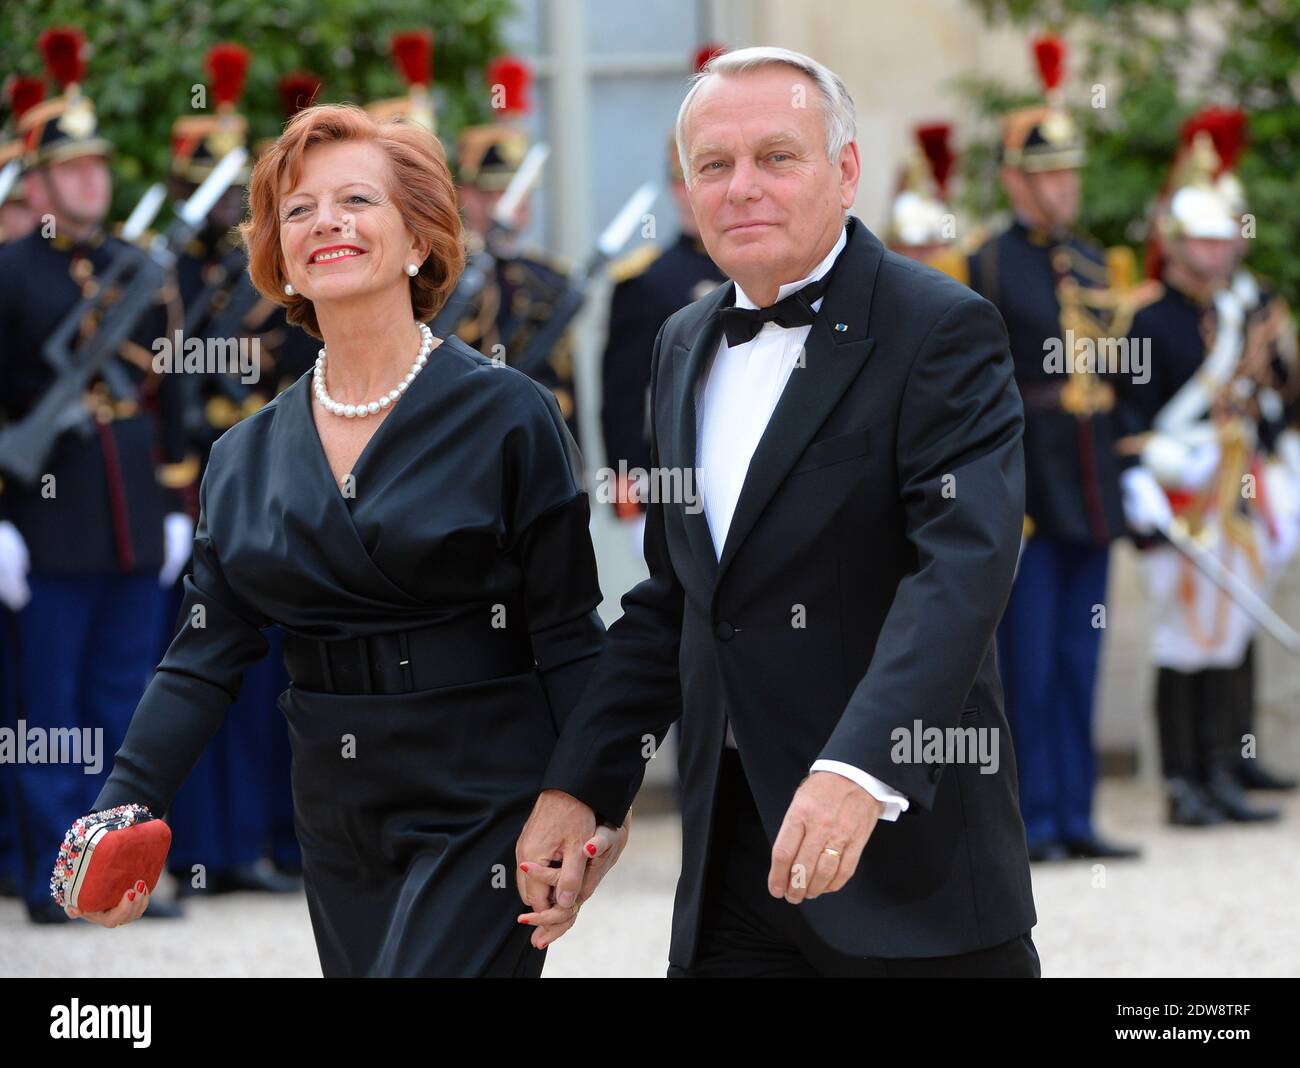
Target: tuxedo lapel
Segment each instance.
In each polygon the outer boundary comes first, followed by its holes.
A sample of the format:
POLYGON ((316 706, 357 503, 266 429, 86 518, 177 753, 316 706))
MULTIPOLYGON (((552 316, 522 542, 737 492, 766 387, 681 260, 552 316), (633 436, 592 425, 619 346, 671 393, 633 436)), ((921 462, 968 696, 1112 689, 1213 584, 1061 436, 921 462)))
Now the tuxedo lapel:
MULTIPOLYGON (((792 467, 863 366, 875 343, 866 334, 869 321, 871 292, 884 247, 861 223, 854 219, 848 241, 835 266, 832 281, 810 331, 803 356, 803 365, 795 366, 751 459, 717 567, 718 582, 756 521, 792 467)), ((693 410, 691 432, 694 437, 693 410)))
POLYGON ((674 347, 673 447, 670 465, 684 472, 690 470, 695 499, 694 507, 684 509, 683 518, 691 548, 709 582, 716 577, 718 563, 707 519, 702 507, 701 486, 697 476, 696 387, 705 368, 709 365, 721 338, 719 310, 732 299, 734 285, 727 284, 705 299, 693 340, 689 346, 679 342, 674 347))

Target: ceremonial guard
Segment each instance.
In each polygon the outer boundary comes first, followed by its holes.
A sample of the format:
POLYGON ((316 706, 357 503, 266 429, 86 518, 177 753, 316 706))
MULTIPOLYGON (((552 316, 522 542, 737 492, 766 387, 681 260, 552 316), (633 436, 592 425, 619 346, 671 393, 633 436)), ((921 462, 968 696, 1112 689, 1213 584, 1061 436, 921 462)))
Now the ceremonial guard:
MULTIPOLYGON (((299 882, 259 863, 274 852, 273 805, 276 788, 288 789, 288 750, 277 751, 276 735, 286 731, 275 702, 288 683, 280 649, 280 632, 267 631, 268 655, 246 672, 238 699, 175 799, 168 817, 174 836, 168 863, 181 895, 238 891, 293 892, 299 882)), ((203 339, 213 355, 249 357, 242 368, 211 366, 184 378, 197 398, 196 444, 205 463, 213 442, 233 424, 256 411, 311 367, 318 347, 304 331, 284 321, 282 308, 257 294, 247 276, 247 255, 237 232, 249 170, 247 166, 210 213, 206 227, 195 236, 177 262, 177 279, 185 309, 186 336, 203 339)), ((247 121, 236 109, 244 87, 250 55, 242 46, 228 41, 212 47, 205 58, 215 110, 179 117, 173 125, 171 176, 177 200, 190 196, 229 150, 248 145, 247 121)), ((156 660, 161 660, 175 633, 183 596, 183 584, 173 585, 156 660)), ((281 94, 306 103, 315 92, 302 75, 282 80, 281 94)), ((296 850, 282 841, 279 852, 288 865, 294 865, 296 850)))
POLYGON ((169 381, 154 372, 151 344, 171 328, 159 293, 142 302, 133 335, 103 361, 83 397, 79 419, 70 419, 44 455, 21 455, 13 439, 38 440, 29 430, 51 430, 36 405, 62 382, 78 382, 78 358, 97 332, 97 316, 64 322, 83 297, 102 296, 98 280, 128 247, 103 230, 111 195, 110 144, 98 134, 93 103, 80 89, 84 69, 79 31, 52 28, 38 41, 47 67, 63 91, 27 110, 17 126, 24 143, 24 193, 40 224, 29 235, 0 249, 0 434, 10 435, 0 448, 0 593, 16 616, 15 721, 38 741, 57 729, 72 730, 83 743, 82 760, 47 761, 30 751, 14 766, 22 895, 35 922, 63 922, 67 916, 49 900, 50 842, 59 840, 70 819, 89 810, 156 662, 155 642, 164 588, 174 582, 189 554, 193 528, 183 501, 197 474, 197 462, 177 450, 180 414, 169 381), (61 344, 46 345, 62 325, 61 344))
POLYGON ((1242 786, 1288 786, 1254 763, 1252 640, 1260 626, 1263 605, 1300 540, 1300 468, 1295 432, 1285 430, 1287 400, 1296 389, 1296 342, 1293 322, 1286 305, 1239 263, 1246 247, 1243 192, 1233 170, 1244 141, 1245 117, 1240 111, 1214 108, 1200 113, 1185 124, 1170 187, 1159 201, 1155 222, 1163 291, 1133 320, 1130 344, 1150 346, 1152 376, 1122 397, 1125 508, 1132 527, 1142 535, 1164 534, 1143 553, 1156 672, 1156 708, 1170 824, 1188 826, 1277 819, 1278 811, 1254 807, 1242 786), (1231 577, 1226 586, 1207 577, 1197 560, 1207 557, 1231 577))
POLYGON ((1119 487, 1113 411, 1120 376, 1096 374, 1095 362, 1076 360, 1076 351, 1111 333, 1125 335, 1131 310, 1102 249, 1075 232, 1084 149, 1079 130, 1060 102, 1064 47, 1057 37, 1036 40, 1035 54, 1049 100, 1043 105, 1015 110, 1003 116, 999 173, 1014 215, 1009 227, 980 247, 968 263, 971 286, 999 307, 1007 328, 1025 414, 1026 539, 1014 587, 998 634, 999 658, 1020 775, 1020 799, 1031 860, 1134 856, 1137 851, 1106 842, 1094 831, 1092 819, 1095 767, 1092 737, 1093 709, 1104 615, 1110 542, 1125 532, 1119 487))
MULTIPOLYGON (((528 152, 529 140, 520 122, 528 107, 529 70, 519 59, 502 56, 489 65, 486 76, 500 120, 463 128, 457 138, 457 189, 465 223, 471 261, 484 251, 492 259, 485 283, 454 332, 484 355, 518 367, 529 353, 530 342, 545 324, 569 285, 570 265, 539 250, 520 248, 518 235, 528 223, 528 200, 523 200, 509 225, 494 221, 494 210, 528 152)), ((567 330, 552 348, 522 369, 552 390, 570 432, 578 439, 572 332, 567 330)))
MULTIPOLYGON (((17 76, 9 80, 4 94, 10 105, 10 122, 0 136, 0 246, 16 241, 30 233, 36 222, 25 196, 21 175, 23 145, 14 127, 24 112, 44 98, 44 84, 41 79, 17 76)), ((0 760, 0 896, 17 896, 16 848, 12 793, 12 764, 0 760)), ((5 606, 10 596, 0 590, 0 726, 12 726, 14 719, 13 685, 15 676, 12 664, 15 625, 12 612, 5 606)))
POLYGON ((950 203, 949 183, 957 157, 951 145, 951 125, 946 123, 932 123, 917 126, 914 131, 915 142, 900 175, 885 234, 890 249, 940 270, 968 285, 967 254, 958 240, 955 214, 950 203))
POLYGON ((9 80, 5 93, 10 107, 10 127, 0 134, 0 245, 16 241, 27 235, 36 226, 36 220, 27 201, 21 176, 23 144, 16 131, 16 125, 24 113, 43 99, 45 90, 42 79, 26 76, 16 76, 9 80))
MULTIPOLYGON (((631 529, 635 551, 640 555, 646 505, 627 472, 650 470, 651 458, 648 429, 648 398, 652 349, 660 327, 674 312, 699 299, 726 280, 703 246, 688 196, 675 140, 671 135, 666 146, 670 185, 679 220, 679 233, 671 244, 646 243, 610 265, 608 273, 614 283, 609 312, 606 343, 602 363, 602 396, 601 420, 606 464, 617 476, 616 514, 631 529)), ((696 55, 696 73, 721 48, 703 45, 696 55)))

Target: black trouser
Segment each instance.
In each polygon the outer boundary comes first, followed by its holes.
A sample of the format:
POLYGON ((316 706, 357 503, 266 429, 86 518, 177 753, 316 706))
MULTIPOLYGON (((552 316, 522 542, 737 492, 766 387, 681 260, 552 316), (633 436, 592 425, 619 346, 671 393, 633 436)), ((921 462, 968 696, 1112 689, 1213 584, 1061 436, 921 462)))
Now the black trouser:
POLYGON ((1163 667, 1158 670, 1156 700, 1163 773, 1166 779, 1177 778, 1206 785, 1215 771, 1232 771, 1240 754, 1242 706, 1251 700, 1253 665, 1249 652, 1242 665, 1235 668, 1211 668, 1189 673, 1163 667))
POLYGON ((1028 932, 994 947, 955 956, 907 959, 856 957, 836 951, 817 936, 797 907, 771 896, 766 889, 771 850, 736 750, 724 750, 702 911, 700 937, 695 960, 689 969, 670 964, 667 977, 1001 977, 1006 976, 1039 977, 1039 957, 1028 932))

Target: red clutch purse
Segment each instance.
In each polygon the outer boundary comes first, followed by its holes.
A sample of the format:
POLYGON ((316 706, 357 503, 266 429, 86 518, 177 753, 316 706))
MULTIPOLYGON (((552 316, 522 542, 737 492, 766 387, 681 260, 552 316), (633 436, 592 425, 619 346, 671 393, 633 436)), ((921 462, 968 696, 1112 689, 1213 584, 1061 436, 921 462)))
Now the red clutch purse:
POLYGON ((145 805, 132 804, 119 806, 83 817, 76 821, 65 835, 51 880, 51 894, 59 906, 72 906, 84 912, 97 912, 114 907, 137 881, 144 880, 150 891, 156 887, 171 843, 171 832, 165 821, 152 817, 145 805))

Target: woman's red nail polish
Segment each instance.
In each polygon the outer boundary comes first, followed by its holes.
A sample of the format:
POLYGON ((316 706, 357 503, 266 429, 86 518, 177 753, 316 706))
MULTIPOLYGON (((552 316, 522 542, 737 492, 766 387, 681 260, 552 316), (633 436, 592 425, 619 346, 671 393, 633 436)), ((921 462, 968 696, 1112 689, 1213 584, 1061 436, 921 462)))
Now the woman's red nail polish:
POLYGON ((594 856, 596 855, 597 849, 595 845, 590 843, 586 846, 586 850, 589 855, 594 856))
POLYGON ((529 872, 529 867, 525 862, 520 865, 521 870, 525 873, 529 872))
POLYGON ((146 887, 143 880, 137 882, 136 886, 136 890, 140 892, 144 891, 146 887))
POLYGON ((135 890, 131 890, 127 892, 127 896, 129 901, 133 901, 135 897, 135 890))
POLYGON ((522 925, 526 925, 528 922, 524 917, 520 917, 517 922, 522 925))

